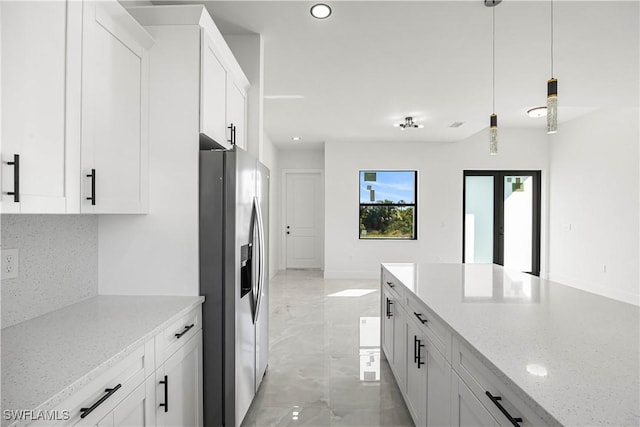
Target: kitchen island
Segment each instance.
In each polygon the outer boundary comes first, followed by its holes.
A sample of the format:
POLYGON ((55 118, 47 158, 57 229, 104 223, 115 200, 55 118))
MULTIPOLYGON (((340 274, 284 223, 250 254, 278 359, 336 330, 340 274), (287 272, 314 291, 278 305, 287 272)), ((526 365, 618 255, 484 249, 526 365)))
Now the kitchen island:
POLYGON ((435 415, 439 421, 459 426, 470 419, 475 423, 522 426, 539 424, 552 425, 636 425, 640 424, 639 340, 640 311, 637 307, 526 274, 510 271, 494 264, 389 264, 382 264, 382 346, 417 425, 425 425, 435 415), (411 388, 419 369, 431 369, 432 356, 434 361, 443 360, 435 371, 426 374, 428 385, 411 388), (431 378, 439 381, 439 393, 431 393, 431 378), (450 365, 450 372, 441 367, 450 365), (387 326, 392 318, 396 323, 387 326), (427 411, 422 411, 422 400, 427 411))
MULTIPOLYGON (((153 375, 165 360, 186 343, 194 341, 193 357, 200 358, 196 341, 200 335, 200 307, 205 297, 133 296, 97 296, 2 330, 2 392, 3 426, 19 421, 16 425, 29 425, 32 418, 51 416, 64 425, 80 421, 80 406, 89 407, 105 395, 105 387, 118 386, 101 407, 96 407, 93 414, 82 421, 89 421, 102 411, 107 418, 110 414, 104 409, 134 389, 142 394, 141 400, 149 412, 156 410, 149 403, 155 401, 156 382, 153 375), (146 378, 151 378, 147 389, 142 384, 146 378), (20 414, 6 411, 35 411, 20 414)), ((155 414, 143 414, 146 426, 155 414)), ((52 425, 51 421, 39 425, 52 425)))

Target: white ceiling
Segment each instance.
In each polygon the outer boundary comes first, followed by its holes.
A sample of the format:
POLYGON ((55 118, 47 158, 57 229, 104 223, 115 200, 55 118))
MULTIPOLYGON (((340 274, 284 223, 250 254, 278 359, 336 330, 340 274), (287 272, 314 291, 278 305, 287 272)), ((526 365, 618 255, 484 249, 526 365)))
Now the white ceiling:
MULTIPOLYGON (((260 33, 264 40, 264 95, 301 95, 301 99, 264 99, 265 131, 278 146, 315 146, 326 141, 408 141, 445 142, 461 140, 487 127, 491 113, 492 53, 492 9, 484 6, 483 0, 463 1, 329 1, 334 13, 326 20, 314 20, 309 13, 311 1, 204 1, 223 34, 260 33), (391 126, 411 114, 425 128, 402 131, 391 126), (457 129, 448 127, 455 120, 465 124, 457 129), (301 136, 302 142, 291 143, 292 136, 301 136)), ((554 5, 555 35, 554 73, 559 82, 559 123, 598 109, 620 106, 639 106, 639 1, 555 1, 554 5)), ((550 3, 546 0, 526 1, 506 0, 496 7, 496 109, 501 127, 537 128, 545 132, 546 119, 531 119, 524 114, 529 107, 546 104, 546 82, 550 75, 550 3)))

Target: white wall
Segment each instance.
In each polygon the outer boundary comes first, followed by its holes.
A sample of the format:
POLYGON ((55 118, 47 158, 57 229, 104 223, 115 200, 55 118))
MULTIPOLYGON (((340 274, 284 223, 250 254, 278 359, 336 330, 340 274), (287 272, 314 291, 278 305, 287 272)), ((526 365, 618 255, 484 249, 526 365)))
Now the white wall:
POLYGON ((319 169, 324 170, 325 164, 325 153, 323 149, 281 149, 279 152, 279 165, 280 169, 319 169))
POLYGON ((269 220, 269 278, 271 278, 278 272, 281 247, 279 235, 281 210, 280 193, 280 186, 279 159, 280 150, 274 145, 268 135, 264 134, 262 140, 261 154, 260 161, 268 167, 270 171, 270 179, 269 220))
POLYGON ((640 297, 639 284, 639 165, 639 108, 629 108, 605 111, 599 111, 561 125, 557 134, 552 136, 550 148, 550 171, 551 175, 549 277, 553 280, 606 296, 638 305, 640 297))
MULTIPOLYGON (((349 143, 329 142, 325 146, 325 278, 378 277, 380 262, 462 262, 462 233, 463 169, 525 169, 542 171, 542 230, 546 227, 548 164, 548 141, 543 125, 540 129, 531 130, 499 129, 499 154, 493 157, 488 154, 488 131, 484 131, 458 143, 349 143), (418 241, 380 241, 358 240, 359 170, 410 169, 419 170, 418 197, 418 241)), ((540 260, 543 275, 546 268, 544 249, 540 260)), ((546 248, 546 236, 542 235, 541 247, 546 248)))

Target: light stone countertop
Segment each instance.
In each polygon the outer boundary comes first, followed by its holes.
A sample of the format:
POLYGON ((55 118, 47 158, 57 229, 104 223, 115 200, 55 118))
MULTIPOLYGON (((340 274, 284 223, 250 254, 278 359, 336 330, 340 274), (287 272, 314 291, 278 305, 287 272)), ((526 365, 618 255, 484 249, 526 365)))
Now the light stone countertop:
MULTIPOLYGON (((454 335, 467 344, 499 378, 512 388, 514 392, 549 424, 602 426, 607 425, 624 426, 640 424, 640 308, 523 273, 513 272, 492 264, 436 264, 384 263, 384 267, 410 290, 453 331, 454 335), (538 376, 528 373, 527 366, 538 365, 546 369, 546 376, 538 376)), ((540 374, 540 367, 532 372, 540 374)))
MULTIPOLYGON (((97 296, 7 328, 2 329, 2 410, 51 409, 143 344, 166 326, 172 318, 186 314, 204 301, 204 297, 142 296, 97 296)), ((10 423, 3 418, 2 425, 10 423)))

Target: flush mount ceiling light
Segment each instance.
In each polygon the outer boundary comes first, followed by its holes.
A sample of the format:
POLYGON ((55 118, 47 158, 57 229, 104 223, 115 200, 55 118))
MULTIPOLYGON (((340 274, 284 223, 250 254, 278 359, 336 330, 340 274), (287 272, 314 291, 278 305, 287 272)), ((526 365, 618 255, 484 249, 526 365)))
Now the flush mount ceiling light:
POLYGON ((318 19, 324 19, 328 18, 331 14, 332 13, 332 9, 326 4, 322 3, 318 3, 318 4, 313 5, 310 10, 311 15, 315 18, 318 19))
POLYGON ((398 123, 393 125, 394 127, 398 127, 402 129, 400 130, 404 130, 407 128, 423 128, 424 126, 425 125, 415 123, 413 119, 413 117, 409 116, 405 117, 405 121, 402 123, 398 123))
POLYGON ((301 137, 297 136, 295 136, 290 139, 295 142, 302 140, 301 139, 301 137))
POLYGON ((538 118, 545 117, 547 114, 547 106, 537 106, 539 107, 534 107, 527 110, 527 115, 532 118, 538 118))

